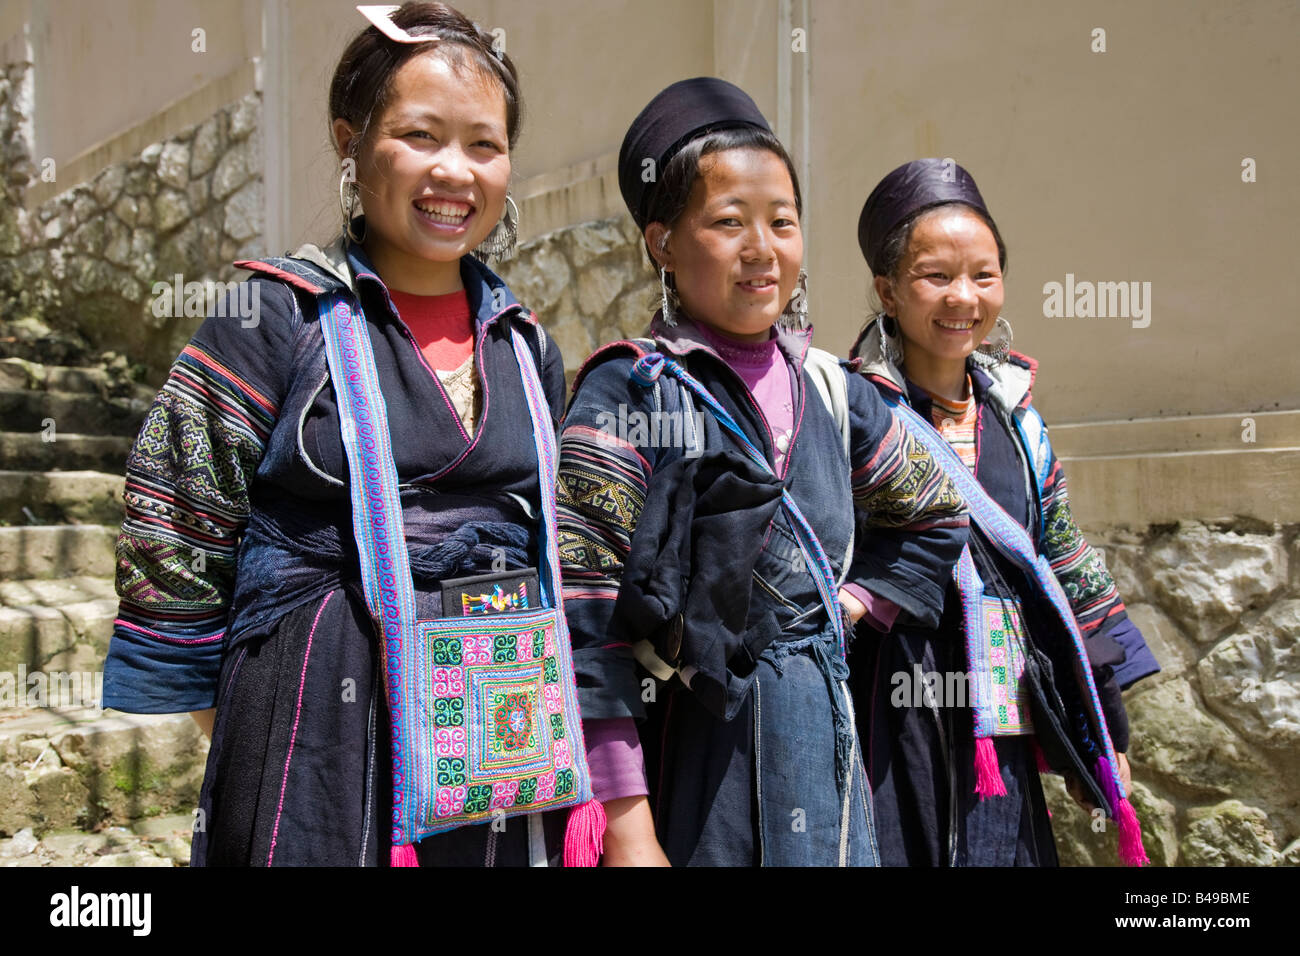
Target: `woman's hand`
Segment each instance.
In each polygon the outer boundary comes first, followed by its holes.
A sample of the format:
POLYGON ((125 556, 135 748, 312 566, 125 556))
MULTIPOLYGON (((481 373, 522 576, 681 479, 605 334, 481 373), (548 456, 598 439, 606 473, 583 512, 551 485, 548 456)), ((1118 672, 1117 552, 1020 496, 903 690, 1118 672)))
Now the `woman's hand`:
POLYGON ((839 597, 840 602, 847 611, 851 622, 855 624, 866 614, 867 608, 860 601, 844 588, 840 588, 839 597))
POLYGON ((1116 752, 1116 758, 1120 774, 1120 778, 1125 794, 1132 794, 1131 770, 1125 754, 1121 752, 1116 752))
POLYGON ((641 795, 616 799, 604 803, 607 824, 604 836, 604 851, 601 862, 602 866, 671 866, 655 836, 653 821, 647 797, 641 795))
POLYGON ((215 713, 215 708, 189 713, 192 718, 206 736, 211 739, 213 733, 215 713))
POLYGON ((1085 796, 1085 792, 1082 784, 1076 775, 1067 770, 1063 775, 1067 792, 1077 805, 1083 809, 1090 814, 1097 808, 1085 796))
MULTIPOLYGON (((1076 776, 1068 772, 1064 775, 1067 791, 1072 798, 1081 807, 1090 813, 1095 809, 1094 805, 1084 797, 1083 787, 1076 776)), ((1116 758, 1120 774, 1120 780, 1125 794, 1132 794, 1131 770, 1125 754, 1117 751, 1116 758)))

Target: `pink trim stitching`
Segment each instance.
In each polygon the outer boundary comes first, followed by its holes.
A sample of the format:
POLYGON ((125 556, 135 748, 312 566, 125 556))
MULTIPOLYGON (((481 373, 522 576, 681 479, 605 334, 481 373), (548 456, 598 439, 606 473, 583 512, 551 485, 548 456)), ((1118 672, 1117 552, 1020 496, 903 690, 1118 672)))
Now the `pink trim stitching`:
POLYGON ((119 618, 114 620, 114 626, 138 632, 165 643, 180 645, 192 645, 212 643, 223 640, 224 630, 211 636, 188 639, 172 637, 119 618))
POLYGON ((286 789, 290 763, 298 729, 303 694, 305 686, 305 676, 315 631, 321 615, 335 592, 330 592, 323 600, 315 616, 308 638, 300 680, 300 685, 295 710, 294 722, 283 772, 281 793, 279 798, 267 860, 267 867, 272 864, 286 789))

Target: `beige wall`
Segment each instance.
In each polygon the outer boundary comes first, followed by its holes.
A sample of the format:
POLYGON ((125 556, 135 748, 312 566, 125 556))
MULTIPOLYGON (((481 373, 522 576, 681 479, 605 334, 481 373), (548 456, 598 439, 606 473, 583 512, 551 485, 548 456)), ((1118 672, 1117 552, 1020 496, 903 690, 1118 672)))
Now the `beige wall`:
POLYGON ((255 83, 255 58, 261 53, 261 5, 258 0, 27 0, 7 6, 0 20, 0 43, 8 58, 24 48, 34 64, 33 156, 38 163, 47 157, 55 160, 55 182, 37 181, 27 190, 28 208, 93 177, 110 163, 122 162, 146 147, 210 116, 213 112, 253 90, 255 83), (204 52, 194 51, 194 29, 204 29, 204 52))
POLYGON ((260 7, 257 0, 36 0, 31 4, 33 51, 37 65, 37 151, 65 161, 139 123, 215 79, 231 73, 261 51, 260 7), (206 52, 193 52, 192 30, 204 29, 206 52))

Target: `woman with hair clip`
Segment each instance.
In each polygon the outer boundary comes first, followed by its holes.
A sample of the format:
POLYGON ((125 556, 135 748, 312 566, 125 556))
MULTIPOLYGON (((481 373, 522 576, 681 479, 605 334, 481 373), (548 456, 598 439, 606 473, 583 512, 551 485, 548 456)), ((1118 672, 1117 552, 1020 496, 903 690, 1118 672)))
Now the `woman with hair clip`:
POLYGON ((543 865, 558 859, 565 819, 541 811, 571 808, 568 862, 598 846, 600 805, 586 801, 589 790, 555 558, 554 427, 562 411, 564 380, 560 351, 484 261, 510 253, 518 217, 507 191, 521 112, 515 67, 467 17, 442 3, 407 3, 389 17, 386 8, 357 8, 372 22, 347 45, 329 88, 329 117, 340 166, 341 235, 323 248, 308 244, 288 257, 238 263, 253 272, 262 312, 250 327, 213 316, 202 325, 174 365, 128 459, 127 514, 117 548, 120 610, 105 670, 105 704, 129 712, 191 712, 212 737, 192 854, 195 865, 543 865))
POLYGON ((619 158, 620 189, 661 279, 663 297, 647 338, 604 346, 580 370, 562 430, 560 471, 561 561, 594 793, 607 809, 606 865, 875 865, 877 854, 846 677, 847 619, 868 615, 880 627, 900 616, 936 624, 945 581, 966 534, 964 507, 931 458, 913 444, 865 381, 811 345, 802 262, 801 199, 793 164, 750 97, 730 83, 707 77, 677 82, 657 95, 629 127, 619 158), (854 545, 855 504, 865 517, 854 545))
POLYGON ((1145 859, 1137 821, 1129 804, 1128 725, 1120 690, 1159 669, 1123 604, 1099 554, 1088 545, 1070 514, 1065 478, 1029 394, 1038 365, 1011 349, 1011 327, 1001 315, 1006 247, 971 176, 950 160, 922 159, 897 167, 874 188, 861 213, 858 238, 882 306, 850 350, 867 378, 951 474, 971 508, 971 533, 938 628, 902 621, 888 635, 863 634, 852 655, 853 680, 877 813, 882 860, 887 865, 1056 865, 1057 856, 1038 774, 1040 769, 1064 772, 1072 795, 1086 808, 1101 807, 1118 823, 1120 858, 1135 865, 1145 859))

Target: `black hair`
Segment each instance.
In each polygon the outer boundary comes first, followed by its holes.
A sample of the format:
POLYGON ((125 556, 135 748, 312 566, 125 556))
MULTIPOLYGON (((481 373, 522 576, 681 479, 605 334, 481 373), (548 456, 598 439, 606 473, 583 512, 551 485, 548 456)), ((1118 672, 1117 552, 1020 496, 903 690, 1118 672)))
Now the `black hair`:
MULTIPOLYGON (((751 125, 703 131, 680 149, 663 168, 656 187, 652 190, 646 210, 645 223, 659 222, 671 229, 685 210, 692 189, 701 172, 701 161, 705 156, 734 149, 759 149, 771 152, 783 161, 791 178, 797 212, 802 216, 802 200, 799 180, 790 156, 773 132, 751 125)), ((652 266, 657 268, 657 260, 647 241, 646 248, 652 266)))
POLYGON ((1000 268, 1005 272, 1007 260, 1007 253, 1005 244, 995 223, 989 215, 969 204, 955 201, 947 201, 922 207, 911 214, 891 230, 882 244, 880 255, 881 275, 897 279, 897 271, 906 252, 916 222, 922 217, 937 210, 959 206, 978 216, 989 228, 994 238, 998 252, 1000 268))
POLYGON ((403 65, 416 56, 431 52, 438 52, 456 69, 464 68, 467 58, 477 72, 498 82, 505 97, 508 145, 513 149, 518 137, 522 109, 517 71, 507 54, 495 50, 493 37, 454 8, 440 2, 407 2, 391 15, 392 22, 415 37, 427 33, 439 39, 428 43, 414 44, 393 41, 371 25, 359 33, 344 51, 331 80, 328 99, 330 122, 342 117, 358 131, 352 150, 354 155, 367 135, 372 118, 386 106, 394 76, 403 65))

